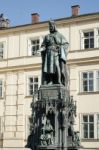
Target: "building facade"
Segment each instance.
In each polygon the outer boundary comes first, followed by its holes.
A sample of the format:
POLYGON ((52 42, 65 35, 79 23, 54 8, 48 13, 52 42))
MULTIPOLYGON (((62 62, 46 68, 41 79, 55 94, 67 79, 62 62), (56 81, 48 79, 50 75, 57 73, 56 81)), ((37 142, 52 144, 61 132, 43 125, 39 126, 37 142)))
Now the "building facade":
MULTIPOLYGON (((41 84, 41 57, 38 51, 42 42, 44 36, 49 33, 48 28, 48 21, 43 22, 39 22, 39 15, 36 13, 32 15, 32 23, 30 24, 19 26, 14 27, 4 26, 1 25, 0 30, 0 148, 3 150, 20 149, 25 147, 29 133, 29 125, 30 127, 29 119, 31 115, 31 104, 34 95, 34 100, 36 100, 35 91, 37 91, 41 84)), ((80 132, 81 144, 84 149, 99 149, 99 86, 99 13, 96 13, 81 15, 78 14, 79 10, 79 6, 77 5, 72 7, 72 13, 71 17, 59 19, 55 20, 58 31, 64 35, 69 43, 68 53, 68 57, 67 62, 70 74, 70 94, 73 96, 77 103, 77 115, 75 123, 75 129, 80 132)))

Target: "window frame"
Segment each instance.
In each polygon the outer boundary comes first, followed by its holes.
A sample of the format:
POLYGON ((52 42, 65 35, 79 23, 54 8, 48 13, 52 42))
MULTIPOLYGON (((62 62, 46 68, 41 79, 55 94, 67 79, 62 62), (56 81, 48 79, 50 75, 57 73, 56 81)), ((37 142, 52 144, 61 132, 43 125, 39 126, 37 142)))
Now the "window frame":
POLYGON ((99 83, 99 75, 97 77, 97 72, 99 74, 99 70, 87 70, 83 71, 80 71, 79 74, 79 90, 78 88, 80 94, 81 93, 88 93, 95 92, 99 92, 99 87, 97 83, 99 83), (83 81, 83 73, 91 73, 92 71, 93 75, 93 90, 89 90, 89 89, 85 91, 84 92, 83 81))
POLYGON ((83 50, 91 49, 98 48, 99 47, 98 40, 98 29, 96 28, 93 28, 89 29, 83 29, 79 30, 80 36, 80 49, 83 50), (84 33, 88 33, 89 32, 93 32, 94 34, 93 39, 94 37, 94 44, 93 48, 92 48, 88 47, 90 48, 85 48, 84 42, 85 36, 84 38, 84 33))
POLYGON ((94 75, 93 71, 85 71, 81 72, 81 74, 80 79, 81 77, 81 82, 80 83, 81 86, 80 90, 81 88, 80 92, 94 92, 94 75), (84 88, 84 83, 83 85, 84 81, 85 81, 89 84, 87 84, 87 89, 89 89, 85 91, 84 88), (90 90, 90 81, 93 81, 93 90, 90 90), (84 79, 83 78, 83 74, 86 73, 88 74, 88 78, 84 79), (93 73, 93 78, 90 78, 89 75, 91 73, 93 73))
POLYGON ((31 54, 32 56, 36 54, 37 54, 37 52, 40 48, 40 39, 31 39, 31 54), (35 42, 34 44, 32 43, 35 42), (33 49, 34 47, 34 51, 33 49))
POLYGON ((94 119, 94 114, 83 114, 81 120, 82 120, 81 123, 81 129, 82 127, 81 131, 82 139, 89 139, 95 139, 95 129, 94 131, 95 127, 94 126, 95 126, 95 122, 94 121, 92 122, 88 121, 90 120, 89 117, 92 116, 93 116, 93 121, 94 119), (88 131, 87 136, 89 137, 85 138, 84 135, 84 129, 83 129, 85 124, 86 125, 87 125, 88 130, 87 133, 88 131), (92 138, 90 136, 90 125, 93 125, 93 136, 92 138), (83 119, 84 116, 87 116, 88 120, 87 122, 84 122, 83 119))
POLYGON ((99 114, 97 114, 97 139, 99 139, 99 114))
POLYGON ((98 116, 99 118, 99 113, 80 113, 79 115, 80 119, 79 117, 80 121, 80 125, 79 123, 80 129, 80 139, 85 141, 89 141, 87 140, 91 141, 89 140, 93 141, 92 140, 94 141, 95 140, 99 140, 99 120, 98 116), (94 117, 94 131, 93 129, 94 133, 94 138, 84 138, 83 135, 83 120, 82 120, 84 115, 88 115, 86 116, 93 115, 94 117))
POLYGON ((39 40, 39 49, 37 51, 40 49, 41 41, 42 41, 42 37, 38 36, 39 37, 28 37, 27 41, 28 47, 27 46, 28 52, 28 56, 31 56, 40 55, 40 53, 38 52, 34 53, 34 55, 32 53, 32 48, 33 44, 32 46, 32 41, 39 40))
MULTIPOLYGON (((38 85, 38 89, 39 89, 40 84, 39 81, 39 76, 37 75, 31 76, 33 75, 28 75, 27 80, 27 96, 32 96, 38 92, 34 92, 34 87, 37 83, 38 85), (29 93, 30 89, 29 90, 30 86, 29 79, 32 78, 33 78, 33 83, 30 85, 34 84, 33 85, 32 93, 33 92, 32 94, 29 93), (34 82, 35 77, 36 78, 38 78, 38 82, 34 82)), ((37 90, 37 91, 38 91, 38 90, 37 90)))
POLYGON ((82 34, 84 34, 84 38, 83 36, 84 39, 83 38, 84 41, 84 49, 90 49, 95 48, 95 43, 94 30, 90 31, 87 31, 82 34), (93 38, 93 47, 91 47, 91 41, 93 38), (88 47, 86 47, 86 46, 86 41, 88 41, 88 45, 87 43, 88 47), (92 36, 89 34, 93 33, 93 35, 92 36), (85 36, 85 34, 88 34, 88 36, 85 36))
POLYGON ((94 74, 95 78, 95 82, 96 86, 95 87, 95 91, 99 91, 99 87, 97 83, 99 83, 99 74, 97 76, 97 72, 98 74, 99 72, 99 70, 98 70, 94 72, 95 76, 94 74))

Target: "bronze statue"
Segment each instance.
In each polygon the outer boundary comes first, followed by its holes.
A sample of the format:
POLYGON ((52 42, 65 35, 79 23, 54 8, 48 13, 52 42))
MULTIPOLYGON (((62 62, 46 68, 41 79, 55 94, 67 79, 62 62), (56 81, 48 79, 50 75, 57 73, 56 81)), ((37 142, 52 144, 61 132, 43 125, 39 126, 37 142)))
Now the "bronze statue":
MULTIPOLYGON (((38 150, 51 149, 56 150, 54 149, 65 150, 77 150, 80 145, 80 140, 78 134, 78 132, 75 132, 74 127, 75 120, 76 114, 76 102, 74 101, 72 96, 70 96, 69 87, 69 75, 67 67, 67 51, 68 43, 63 35, 59 33, 56 29, 56 27, 54 21, 49 21, 49 29, 50 33, 44 37, 44 39, 42 43, 40 53, 41 51, 42 61, 42 84, 39 89, 38 94, 38 100, 33 99, 32 107, 31 124, 31 134, 28 139, 27 146, 26 144, 27 147, 32 149, 33 150, 38 150)), ((35 98, 34 95, 33 98, 35 98)))
POLYGON ((56 26, 54 22, 55 21, 49 21, 49 28, 50 34, 46 35, 41 46, 42 50, 41 49, 42 63, 42 84, 50 84, 48 85, 55 84, 61 84, 65 85, 66 71, 66 62, 68 42, 66 41, 65 37, 56 30, 56 26))

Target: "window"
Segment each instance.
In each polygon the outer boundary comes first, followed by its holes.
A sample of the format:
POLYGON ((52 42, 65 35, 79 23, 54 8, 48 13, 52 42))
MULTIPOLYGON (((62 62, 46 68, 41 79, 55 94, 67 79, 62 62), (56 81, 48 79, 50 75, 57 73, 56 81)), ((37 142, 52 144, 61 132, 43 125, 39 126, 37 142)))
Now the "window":
POLYGON ((85 49, 90 48, 94 48, 94 31, 90 31, 92 32, 85 32, 84 35, 84 47, 85 49))
POLYGON ((99 140, 99 114, 97 114, 97 137, 99 140))
POLYGON ((96 91, 99 91, 99 71, 96 71, 96 91))
POLYGON ((2 41, 0 44, 0 59, 4 58, 3 57, 4 49, 4 43, 2 41))
POLYGON ((95 48, 99 47, 98 33, 98 29, 97 28, 93 28, 95 29, 84 31, 80 30, 80 43, 81 49, 84 49, 95 48))
POLYGON ((30 96, 34 96, 32 95, 38 91, 38 77, 29 77, 28 80, 28 95, 30 96))
POLYGON ((94 115, 83 115, 82 118, 82 138, 86 139, 90 139, 94 138, 94 115))
POLYGON ((81 138, 84 139, 99 139, 99 114, 95 113, 93 114, 81 114, 81 129, 80 134, 81 132, 81 138))
POLYGON ((39 38, 35 39, 30 38, 28 41, 28 55, 32 56, 33 55, 37 54, 37 52, 40 48, 40 39, 39 38))
POLYGON ((93 71, 81 72, 80 77, 80 82, 81 80, 80 85, 80 92, 95 92, 99 91, 99 70, 95 70, 93 71))
POLYGON ((32 44, 31 52, 32 50, 32 55, 35 55, 37 53, 37 49, 38 51, 40 46, 39 43, 40 45, 39 39, 35 39, 37 40, 31 40, 31 46, 32 44))
POLYGON ((83 72, 82 75, 82 87, 83 85, 82 90, 84 92, 89 92, 94 90, 94 83, 93 72, 83 72))

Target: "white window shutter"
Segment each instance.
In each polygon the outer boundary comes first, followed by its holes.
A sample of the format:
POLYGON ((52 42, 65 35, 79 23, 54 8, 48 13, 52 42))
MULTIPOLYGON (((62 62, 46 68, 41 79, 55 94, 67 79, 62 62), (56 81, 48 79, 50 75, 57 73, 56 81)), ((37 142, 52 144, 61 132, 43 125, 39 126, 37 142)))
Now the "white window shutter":
POLYGON ((84 35, 82 30, 80 30, 80 49, 84 49, 84 35))
POLYGON ((31 47, 32 49, 31 41, 32 40, 28 39, 28 56, 31 56, 32 54, 31 47))
POLYGON ((79 72, 79 92, 83 92, 83 88, 82 77, 82 72, 79 72))
MULTIPOLYGON (((41 47, 44 37, 45 36, 40 36, 39 39, 40 43, 39 44, 39 50, 43 49, 41 47)), ((41 52, 37 52, 40 54, 41 54, 41 52)))
POLYGON ((98 48, 99 46, 99 34, 98 33, 99 29, 98 28, 94 28, 94 48, 98 48))
POLYGON ((26 96, 30 95, 29 94, 29 90, 28 81, 28 76, 24 77, 26 78, 26 96))

